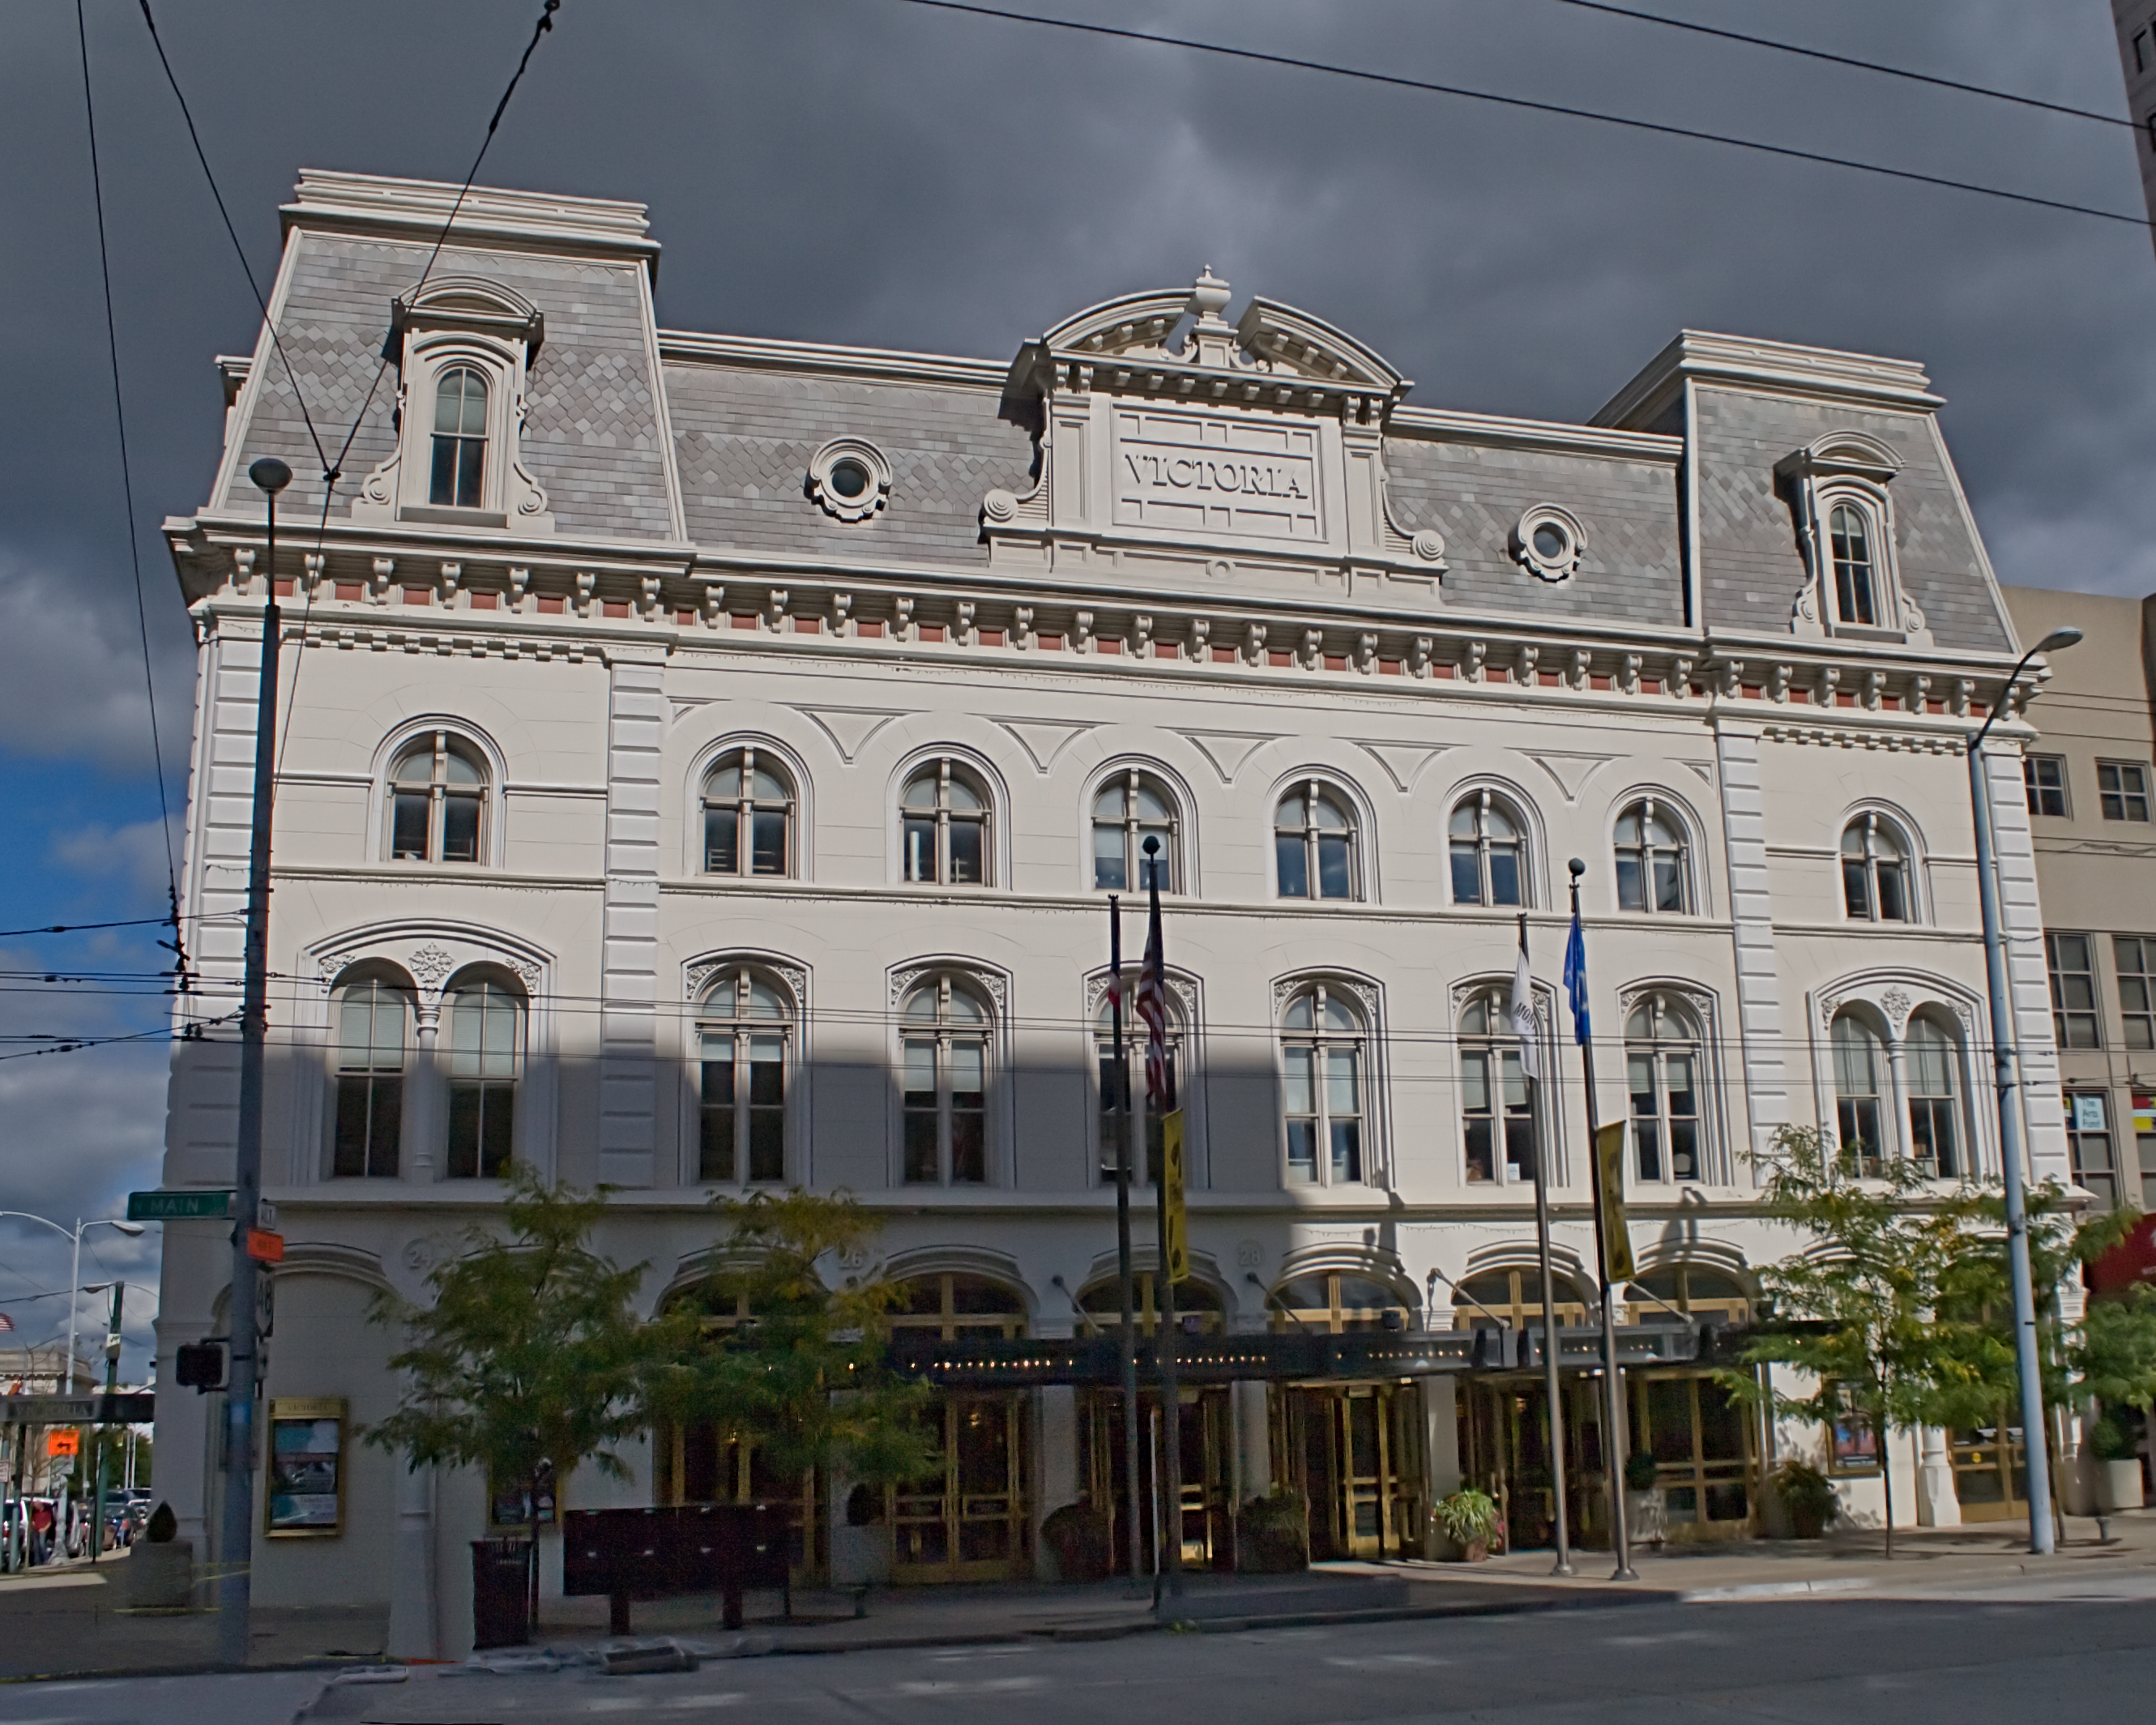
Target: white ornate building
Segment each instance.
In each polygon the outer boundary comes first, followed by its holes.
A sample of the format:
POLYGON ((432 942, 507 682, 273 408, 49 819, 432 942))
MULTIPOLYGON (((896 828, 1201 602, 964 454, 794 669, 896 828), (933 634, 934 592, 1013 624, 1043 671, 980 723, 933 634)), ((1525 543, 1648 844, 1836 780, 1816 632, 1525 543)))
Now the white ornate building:
MULTIPOLYGON (((1142 943, 1140 843, 1160 839, 1178 1075, 1189 1125, 1194 1321, 1200 1331, 1451 1332, 1533 1304, 1532 1158, 1549 1158, 1571 1308, 1592 1261, 1581 1070, 1557 988, 1569 858, 1580 858, 1602 1109, 1631 1112, 1632 1318, 1743 1313, 1754 1266, 1787 1248, 1758 1219, 1751 1153, 1784 1122, 1822 1123, 1952 1178, 1996 1168, 1997 1127, 1977 1049, 1988 1034, 1964 737, 1996 701, 2016 646, 1918 368, 1907 362, 1686 331, 1585 424, 1541 424, 1409 404, 1409 382, 1348 333, 1210 279, 1079 311, 1004 362, 661 331, 642 205, 480 189, 422 285, 453 187, 310 172, 288 208, 269 338, 221 365, 229 411, 210 497, 167 529, 201 643, 185 894, 208 1019, 236 1004, 263 595, 285 599, 266 1186, 286 1240, 267 1368, 270 1422, 336 1467, 285 1479, 256 1560, 259 1599, 395 1604, 406 1648, 468 1637, 465 1545, 489 1519, 480 1481, 413 1475, 352 1435, 392 1404, 372 1292, 414 1294, 459 1228, 497 1204, 506 1163, 615 1191, 605 1248, 648 1265, 652 1305, 694 1284, 714 1235, 709 1194, 778 1182, 853 1189, 886 1219, 879 1253, 914 1288, 907 1323, 944 1335, 1072 1336, 1113 1305, 1113 1200, 1097 1127, 1109 891, 1124 891, 1128 956, 1142 943), (1501 1022, 1524 910, 1555 1081, 1531 1104, 1501 1022), (388 357, 328 513, 293 382, 325 435, 339 434, 388 357), (269 454, 293 466, 274 571, 248 464, 269 454)), ((1190 1560, 1224 1559, 1228 1507, 1276 1480, 1309 1490, 1321 1549, 1416 1549, 1428 1497, 1467 1475, 1503 1487, 1517 1538, 1543 1524, 1530 1375, 1489 1371, 1206 1387, 1187 1423, 1190 1560)), ((805 1492, 805 1563, 907 1580, 1030 1571, 1042 1516, 1120 1478, 1110 1394, 1069 1384, 946 1397, 947 1476, 887 1499, 764 1478, 705 1433, 661 1432, 632 1453, 635 1482, 571 1481, 576 1503, 805 1492)), ((1657 1455, 1681 1533, 1742 1532, 1766 1442, 1696 1371, 1676 1364, 1631 1384, 1636 1440, 1657 1455)), ((2016 721, 1993 768, 2036 1173, 2066 1172, 2016 721)), ((238 1051, 225 1028, 177 1047, 166 1184, 230 1183, 238 1051)), ((224 1229, 169 1227, 159 1355, 221 1330, 224 1229)), ((216 1396, 161 1395, 158 1481, 198 1538, 213 1502, 216 1396)), ((1897 1502, 1948 1520, 1984 1461, 1896 1433, 1897 1502)), ((1599 1466, 1591 1384, 1580 1383, 1574 1461, 1599 1466)), ((1846 1498, 1876 1512, 1860 1440, 1846 1498)))

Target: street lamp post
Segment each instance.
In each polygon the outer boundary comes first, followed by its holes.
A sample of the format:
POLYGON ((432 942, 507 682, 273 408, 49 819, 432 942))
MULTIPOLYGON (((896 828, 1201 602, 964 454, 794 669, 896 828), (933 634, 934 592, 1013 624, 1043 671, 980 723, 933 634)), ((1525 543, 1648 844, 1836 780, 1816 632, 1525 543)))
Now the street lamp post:
POLYGON ((1982 746, 2025 669, 2037 655, 2071 646, 2082 639, 2080 629, 2066 626, 2050 632, 2023 656, 2005 683, 2005 694, 1969 742, 1967 752, 1974 814, 1981 911, 1989 989, 2012 1295, 2031 1553, 2049 1555, 2055 1548, 2041 1379, 2026 1217, 2017 1040, 2011 1026, 2010 990, 1994 853, 1991 803, 1982 746))

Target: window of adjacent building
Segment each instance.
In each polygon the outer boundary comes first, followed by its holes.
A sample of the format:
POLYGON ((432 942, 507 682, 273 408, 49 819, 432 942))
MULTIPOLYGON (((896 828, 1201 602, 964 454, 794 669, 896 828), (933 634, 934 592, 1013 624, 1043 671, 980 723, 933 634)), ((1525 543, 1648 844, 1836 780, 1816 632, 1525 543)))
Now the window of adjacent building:
POLYGON ((1874 552, 1874 526, 1866 511, 1852 502, 1839 502, 1830 511, 1829 534, 1834 575, 1837 617, 1842 624, 1876 628, 1879 619, 1874 552))
POLYGON ((405 993, 383 981, 370 978, 346 984, 338 999, 332 1173, 336 1178, 395 1178, 398 1173, 410 1004, 405 993))
POLYGON ((790 783, 751 747, 724 757, 707 777, 703 792, 705 871, 716 874, 783 876, 792 873, 794 803, 790 783))
POLYGON ((2146 823, 2149 820, 2148 768, 2135 762, 2099 762, 2097 768, 2102 818, 2106 820, 2146 823))
POLYGON ((1924 1012, 1911 1018, 1906 1036, 1906 1060, 1912 1138, 1911 1154, 1928 1175, 1943 1178, 1958 1178, 1967 1172, 1961 1148, 1964 1117, 1961 1098, 1959 1043, 1943 1024, 1924 1012))
POLYGON ((1091 817, 1093 886, 1097 889, 1113 891, 1146 891, 1157 881, 1162 892, 1176 891, 1178 876, 1178 827, 1174 803, 1160 783, 1135 768, 1118 774, 1097 793, 1091 817), (1149 860, 1142 849, 1147 837, 1158 840, 1156 850, 1149 860))
POLYGON ((2068 814, 2065 760, 2061 756, 2029 755, 2023 757, 2025 789, 2029 813, 2035 815, 2065 818, 2068 814))
POLYGON ((942 977, 917 988, 907 999, 901 1014, 903 1180, 910 1183, 979 1184, 987 1183, 987 1071, 989 1020, 987 1010, 963 984, 942 977))
POLYGON ((1286 794, 1278 804, 1275 820, 1277 891, 1281 898, 1351 900, 1359 896, 1354 821, 1337 793, 1313 781, 1286 794))
MULTIPOLYGON (((1134 1184, 1151 1183, 1160 1154, 1161 1122, 1148 1100, 1145 1079, 1146 1027, 1127 1007, 1124 1026, 1124 1060, 1119 1071, 1114 1055, 1113 1004, 1104 1002, 1096 1022, 1098 1135, 1100 1178, 1111 1186, 1116 1179, 1119 1135, 1126 1130, 1123 1115, 1118 1111, 1118 1098, 1127 1101, 1136 1127, 1132 1176, 1134 1184)), ((1179 1016, 1172 1011, 1165 1040, 1170 1095, 1179 1095, 1183 1036, 1179 1016)))
POLYGON ((2118 936, 2113 941, 2115 963, 2118 976, 2122 1036, 2125 1047, 2136 1050, 2156 1049, 2156 937, 2118 936))
POLYGON ((909 781, 901 796, 901 875, 907 882, 947 885, 979 885, 987 883, 989 849, 989 800, 983 788, 964 768, 946 758, 926 766, 909 781))
POLYGON ((1682 1005, 1656 995, 1636 1006, 1626 1020, 1627 1064, 1637 1176, 1642 1182, 1698 1182, 1705 1178, 1701 1078, 1701 1040, 1697 1022, 1682 1005))
POLYGON ((1618 819, 1614 835, 1614 865, 1620 909, 1625 911, 1685 914, 1689 911, 1691 891, 1687 852, 1681 828, 1650 798, 1632 805, 1618 819))
POLYGON ((2073 1182, 2093 1194, 2107 1207, 2115 1207, 2119 1200, 2118 1179, 2108 1115, 2108 1095, 2101 1091, 2068 1091, 2064 1097, 2073 1182))
POLYGON ((785 998, 773 983, 747 969, 728 974, 707 994, 700 1021, 701 1084, 699 1178, 706 1183, 779 1183, 786 1178, 785 1131, 790 1014, 785 998))
POLYGON ((476 508, 483 506, 489 385, 480 372, 470 366, 455 366, 443 371, 436 380, 429 500, 435 506, 476 508))
POLYGON ((445 1010, 449 1029, 448 1087, 449 1110, 445 1167, 447 1177, 495 1178, 506 1175, 512 1157, 516 1096, 522 1064, 525 1014, 521 999, 502 983, 483 979, 462 984, 451 993, 445 1010))
POLYGON ((2093 1049, 2101 1046, 2092 938, 2084 933, 2047 933, 2046 938, 2047 964, 2056 1045, 2062 1049, 2093 1049))
POLYGON ((1844 833, 1840 850, 1845 910, 1852 920, 1906 922, 1911 919, 1907 862, 1902 841, 1894 828, 1876 814, 1866 814, 1852 822, 1844 833))
POLYGON ((1510 807, 1488 790, 1472 793, 1455 808, 1448 824, 1452 901, 1456 905, 1518 907, 1526 903, 1521 824, 1510 807))
POLYGON ((1466 1004, 1460 1019, 1462 1127, 1466 1178, 1471 1183, 1532 1180, 1537 1136, 1533 1110, 1516 1035, 1510 1024, 1507 999, 1495 988, 1476 993, 1466 1004))
POLYGON ((392 768, 390 798, 390 854, 393 859, 454 863, 476 863, 482 860, 487 785, 485 772, 467 746, 445 732, 434 732, 406 750, 392 768))
POLYGON ((1875 1176, 1881 1172, 1887 1146, 1885 1098, 1887 1092, 1888 1063, 1884 1045, 1871 1024, 1856 1013, 1844 1011, 1833 1019, 1830 1038, 1836 1096, 1836 1132, 1841 1161, 1847 1172, 1875 1176))
POLYGON ((1353 1183, 1363 1179, 1364 1081, 1368 1029, 1358 1009, 1339 991, 1320 982, 1301 989, 1287 1003, 1281 1023, 1288 1178, 1294 1183, 1353 1183))

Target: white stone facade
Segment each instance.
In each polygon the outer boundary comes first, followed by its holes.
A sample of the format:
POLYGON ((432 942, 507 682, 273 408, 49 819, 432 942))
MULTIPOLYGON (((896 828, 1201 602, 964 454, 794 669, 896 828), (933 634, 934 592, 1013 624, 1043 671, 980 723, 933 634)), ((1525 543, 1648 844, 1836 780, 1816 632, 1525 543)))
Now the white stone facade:
MULTIPOLYGON (((1584 862, 1597 1084, 1605 1117, 1630 1106, 1628 1021, 1658 999, 1697 1063, 1697 1159, 1690 1178, 1666 1111, 1659 1178, 1629 1174, 1634 1242, 1644 1266, 1709 1266, 1739 1286, 1784 1245, 1759 1218, 1751 1154, 1782 1124, 1838 1117, 1830 1029, 1840 1014, 1874 1027, 1887 1153, 1915 1153, 1928 1101, 1912 1038, 1943 1037, 1958 1173, 1995 1170, 1996 1117, 1975 1051, 1989 1036, 1963 737, 2000 697, 2015 645, 1933 417, 1938 398, 1902 362, 1687 334, 1592 426, 1411 409, 1381 358, 1285 306, 1255 300, 1233 326, 1224 284, 1135 296, 1081 314, 1009 365, 660 332, 639 208, 508 193, 476 194, 420 297, 405 305, 444 188, 311 174, 288 213, 274 316, 314 399, 326 377, 365 380, 393 301, 402 342, 401 418, 385 388, 346 465, 374 478, 318 532, 317 465, 267 338, 239 362, 228 440, 212 499, 167 525, 201 640, 187 912, 231 919, 243 902, 262 598, 285 598, 265 1191, 288 1251, 269 1348, 269 1398, 344 1398, 355 1424, 381 1418, 394 1392, 375 1290, 418 1291, 456 1230, 498 1203, 498 1155, 616 1192, 604 1242, 655 1305, 711 1240, 699 1040, 747 976, 777 1019, 742 1021, 743 1072, 783 1042, 783 1103, 726 1146, 738 1174, 858 1193, 887 1219, 880 1251, 893 1273, 995 1281, 1021 1303, 1030 1334, 1070 1334, 1073 1296, 1112 1268, 1114 1191, 1097 1173, 1096 1025, 1106 964, 1106 894, 1096 885, 1096 806, 1137 773, 1172 830, 1165 898, 1199 1279, 1233 1331, 1270 1322, 1287 1282, 1340 1272, 1388 1289, 1413 1322, 1454 1322, 1450 1288, 1532 1261, 1532 1188, 1500 1150, 1478 1167, 1469 1022, 1476 998, 1510 990, 1518 912, 1457 901, 1448 833, 1456 814, 1490 803, 1517 832, 1515 855, 1544 1024, 1546 1083, 1537 1130, 1554 1176, 1561 1259, 1592 1262, 1582 1083, 1558 983, 1569 858, 1584 862), (1860 438, 1892 508, 1870 516, 1868 610, 1835 587, 1843 567, 1794 487, 1860 438), (713 873, 706 788, 732 762, 773 774, 788 825, 773 872, 713 873), (382 989, 396 1031, 399 1117, 353 1163, 346 993, 382 989), (1851 823, 1876 814, 1895 838, 1904 915, 1851 916, 1840 859, 1851 823), (908 1136, 909 1004, 949 982, 978 1021, 946 1022, 937 1106, 908 1136), (455 365, 490 390, 470 504, 425 431, 455 365), (1312 983, 1337 1011, 1341 1065, 1306 1111, 1290 1009, 1312 983), (1669 841, 1645 907, 1620 902, 1614 845, 1642 804, 1669 841), (277 453, 299 474, 264 562, 247 463, 277 453), (979 808, 909 829, 906 792, 925 771, 979 808), (1286 896, 1276 827, 1283 806, 1314 824, 1298 841, 1316 895, 1286 896)), ((383 1602, 406 1646, 455 1646, 463 1543, 485 1520, 476 1482, 420 1479, 352 1445, 341 1533, 258 1545, 256 1599, 383 1602)), ((1997 819, 2037 1174, 2064 1171, 2018 726, 1998 731, 1997 819)), ((230 1180, 238 1053, 228 1024, 177 1045, 166 1184, 230 1180)), ((161 1382, 174 1349, 218 1332, 224 1231, 168 1227, 161 1382)), ((160 1483, 199 1540, 218 1481, 208 1455, 213 1398, 160 1396, 160 1483)), ((1029 1402, 1029 1522, 1081 1491, 1068 1390, 1029 1402)), ((220 1020, 238 1004, 236 921, 193 925, 206 985, 182 1015, 220 1020)), ((1269 1448, 1263 1386, 1235 1397, 1235 1484, 1260 1491, 1285 1460, 1269 1448)), ((1460 1466, 1449 1380, 1435 1384, 1420 1442, 1425 1484, 1442 1487, 1460 1466)), ((646 1450, 629 1487, 572 1481, 588 1504, 651 1501, 646 1450)), ((831 1560, 875 1568, 865 1530, 836 1525, 831 1560)), ((1134 891, 1123 940, 1134 963, 1144 937, 1134 891)))

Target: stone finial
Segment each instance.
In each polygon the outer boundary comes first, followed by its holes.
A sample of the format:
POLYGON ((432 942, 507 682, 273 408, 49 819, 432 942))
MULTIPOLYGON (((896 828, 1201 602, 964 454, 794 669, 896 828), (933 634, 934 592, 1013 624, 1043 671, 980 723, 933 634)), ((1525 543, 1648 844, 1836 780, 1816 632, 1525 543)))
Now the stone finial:
POLYGON ((1194 282, 1191 298, 1187 309, 1190 315, 1203 319, 1216 319, 1229 302, 1231 290, 1229 283, 1214 276, 1207 264, 1194 282))

